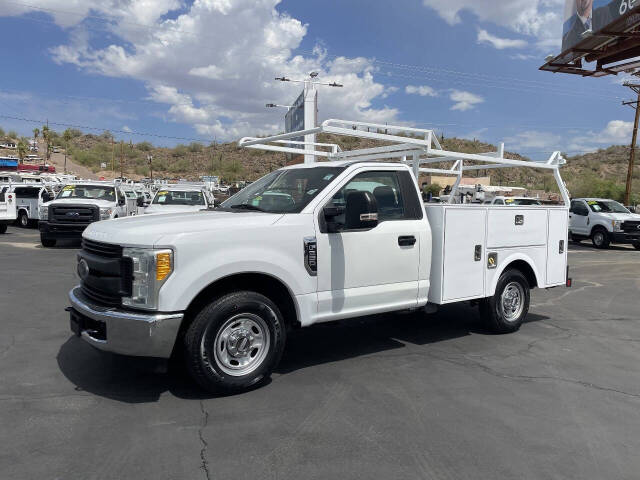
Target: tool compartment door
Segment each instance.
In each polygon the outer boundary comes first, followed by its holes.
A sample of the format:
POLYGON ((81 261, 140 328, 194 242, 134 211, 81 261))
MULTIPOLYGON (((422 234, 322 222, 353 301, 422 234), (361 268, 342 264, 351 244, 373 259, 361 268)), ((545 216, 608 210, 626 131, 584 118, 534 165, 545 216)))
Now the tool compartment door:
POLYGON ((540 207, 523 208, 515 207, 494 207, 489 210, 487 247, 491 249, 513 247, 544 246, 547 242, 547 209, 540 207))
POLYGON ((478 207, 465 208, 457 207, 451 207, 446 209, 445 218, 444 241, 443 282, 443 303, 455 301, 482 297, 484 293, 484 267, 486 260, 485 247, 487 209, 478 207))
POLYGON ((566 282, 567 252, 568 213, 566 209, 549 209, 548 228, 549 235, 547 249, 546 282, 548 286, 563 284, 566 282))

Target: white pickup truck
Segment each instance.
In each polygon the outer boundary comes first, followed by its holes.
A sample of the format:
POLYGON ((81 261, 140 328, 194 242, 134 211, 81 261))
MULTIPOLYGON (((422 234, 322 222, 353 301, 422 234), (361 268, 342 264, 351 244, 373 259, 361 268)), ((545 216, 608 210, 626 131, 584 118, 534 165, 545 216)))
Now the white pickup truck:
POLYGON ((632 244, 636 249, 640 251, 640 215, 632 213, 621 204, 611 199, 588 198, 571 199, 569 229, 571 240, 578 242, 589 237, 596 248, 605 249, 612 243, 632 244))
POLYGON ((11 191, 11 185, 0 185, 0 234, 4 234, 7 230, 8 225, 12 223, 16 220, 17 216, 16 201, 15 196, 11 191))
MULTIPOLYGON (((267 378, 279 361, 289 329, 354 317, 401 310, 433 311, 440 305, 470 301, 478 304, 483 318, 493 331, 501 333, 518 331, 528 312, 531 289, 568 285, 567 249, 568 206, 506 206, 423 204, 414 173, 433 158, 459 158, 455 171, 464 172, 463 160, 487 161, 499 166, 531 166, 552 169, 561 185, 557 163, 533 164, 490 155, 471 156, 429 147, 430 141, 379 134, 383 138, 401 138, 397 151, 415 152, 413 168, 398 162, 383 163, 331 156, 333 161, 292 166, 271 173, 242 190, 213 211, 132 217, 91 224, 85 231, 76 269, 81 283, 69 293, 71 330, 95 347, 120 354, 166 358, 179 351, 185 355, 187 367, 196 381, 206 389, 232 391, 247 389, 267 378)), ((342 135, 365 134, 347 124, 342 135)), ((244 139, 241 143, 251 146, 270 139, 244 139)), ((280 142, 275 148, 288 150, 280 142)), ((395 158, 387 149, 384 156, 395 158)))
MULTIPOLYGON (((54 247, 58 239, 69 238, 80 238, 82 233, 87 226, 96 221, 125 217, 133 213, 128 206, 126 196, 118 186, 108 182, 74 182, 66 185, 59 191, 55 199, 41 205, 39 212, 39 227, 42 246, 54 247)), ((135 201, 131 204, 135 207, 135 201)))
POLYGON ((144 214, 175 213, 186 213, 199 211, 213 209, 215 201, 213 197, 206 188, 195 186, 163 186, 155 195, 152 201, 144 210, 144 214))

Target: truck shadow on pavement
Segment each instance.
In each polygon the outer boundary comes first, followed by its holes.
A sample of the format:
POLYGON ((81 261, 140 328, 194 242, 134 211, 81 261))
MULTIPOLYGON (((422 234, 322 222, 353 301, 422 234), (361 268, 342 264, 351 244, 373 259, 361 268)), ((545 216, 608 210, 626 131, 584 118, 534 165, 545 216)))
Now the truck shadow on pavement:
MULTIPOLYGON (((482 327, 476 309, 463 305, 454 305, 443 308, 436 314, 428 316, 418 312, 385 314, 323 324, 295 331, 290 334, 283 357, 275 372, 281 375, 318 365, 404 348, 408 344, 422 346, 463 337, 473 334, 488 335, 493 334, 482 327)), ((170 362, 168 370, 159 370, 157 362, 151 359, 126 357, 98 351, 77 337, 71 337, 61 347, 57 356, 59 368, 68 380, 75 385, 76 390, 127 403, 145 403, 157 401, 165 391, 179 398, 200 400, 217 397, 196 386, 181 365, 180 357, 170 362)), ((527 323, 540 321, 549 318, 529 313, 527 323)))

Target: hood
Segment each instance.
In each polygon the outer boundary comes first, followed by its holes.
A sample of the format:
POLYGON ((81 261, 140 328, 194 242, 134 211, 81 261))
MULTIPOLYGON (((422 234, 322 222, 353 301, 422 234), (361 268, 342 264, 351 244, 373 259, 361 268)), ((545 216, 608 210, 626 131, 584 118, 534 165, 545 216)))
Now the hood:
POLYGON ((160 214, 175 213, 196 212, 206 210, 206 206, 202 205, 165 205, 153 204, 145 208, 144 214, 160 214))
POLYGON ((627 221, 631 220, 636 221, 640 221, 640 215, 636 214, 628 213, 616 213, 602 212, 598 212, 598 214, 610 219, 614 220, 623 221, 627 221))
POLYGON ((101 200, 96 199, 74 198, 66 198, 64 199, 57 199, 46 203, 47 206, 52 205, 74 204, 77 205, 95 205, 99 207, 115 207, 115 201, 101 200))
POLYGON ((83 237, 91 240, 129 246, 153 246, 159 243, 162 237, 175 236, 201 232, 215 234, 223 233, 225 229, 249 229, 262 227, 274 224, 283 215, 257 212, 202 211, 191 213, 180 213, 136 216, 96 222, 89 225, 83 233, 83 237))

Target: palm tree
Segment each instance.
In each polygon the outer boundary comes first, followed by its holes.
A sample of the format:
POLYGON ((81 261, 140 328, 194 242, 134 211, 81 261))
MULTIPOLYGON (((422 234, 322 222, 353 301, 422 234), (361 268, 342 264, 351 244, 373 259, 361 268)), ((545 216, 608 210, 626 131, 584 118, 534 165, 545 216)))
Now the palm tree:
POLYGON ((37 147, 37 141, 40 134, 40 130, 37 127, 33 129, 33 131, 34 141, 37 147))
POLYGON ((27 145, 22 139, 18 143, 17 147, 17 151, 20 162, 22 164, 26 155, 28 150, 27 145))
POLYGON ((50 157, 50 131, 49 127, 46 125, 42 127, 42 136, 44 140, 46 145, 45 156, 45 162, 48 162, 50 157))

